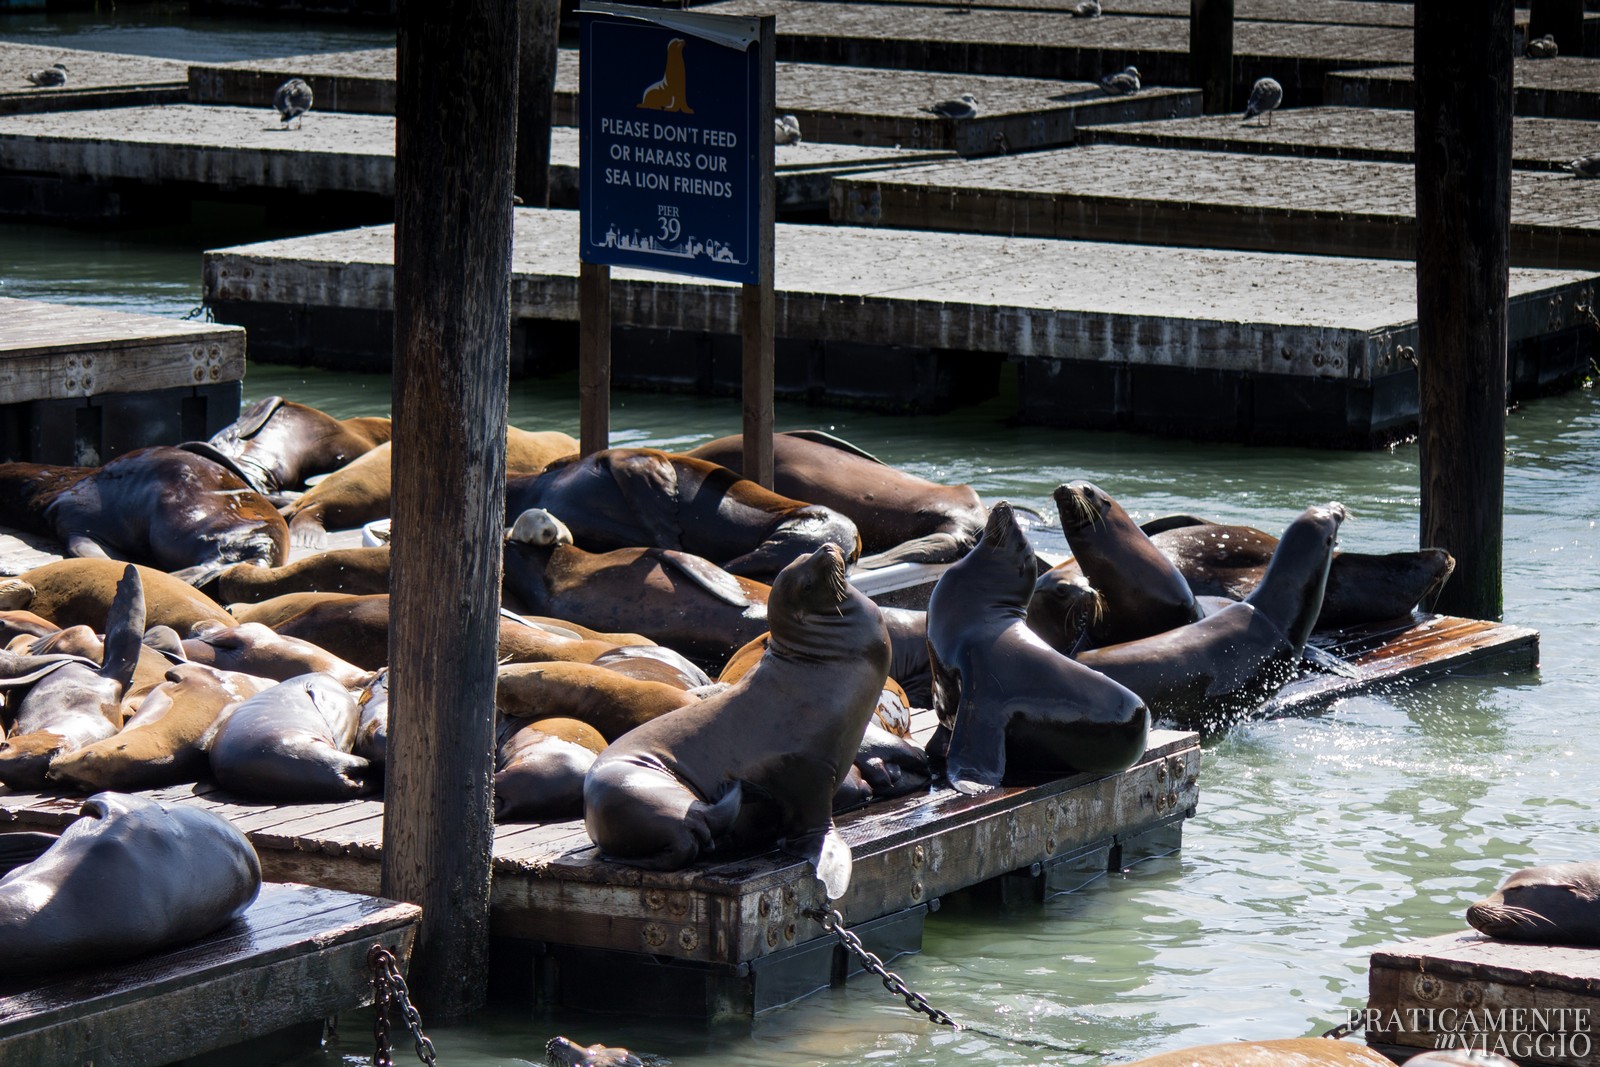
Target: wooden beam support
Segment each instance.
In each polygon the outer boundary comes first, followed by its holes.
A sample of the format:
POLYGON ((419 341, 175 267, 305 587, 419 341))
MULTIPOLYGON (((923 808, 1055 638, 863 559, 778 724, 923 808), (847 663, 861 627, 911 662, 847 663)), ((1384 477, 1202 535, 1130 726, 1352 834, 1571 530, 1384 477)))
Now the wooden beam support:
POLYGON ((760 18, 760 69, 757 88, 759 142, 757 150, 760 161, 758 239, 760 243, 760 280, 743 288, 740 314, 743 350, 742 383, 743 420, 743 476, 771 490, 774 484, 773 432, 774 426, 775 348, 775 211, 776 195, 774 165, 775 76, 773 58, 776 51, 776 18, 769 15, 760 18))
POLYGON ((1189 84, 1201 88, 1205 114, 1227 113, 1233 110, 1234 0, 1190 0, 1189 61, 1189 84))
POLYGON ((548 207, 550 147, 559 24, 559 0, 518 0, 518 90, 516 164, 514 191, 525 207, 548 207))
POLYGON ((1421 544, 1445 548, 1456 556, 1456 569, 1435 606, 1439 612, 1498 620, 1502 610, 1505 404, 1507 388, 1513 0, 1461 0, 1450 4, 1419 4, 1416 8, 1416 120, 1415 124, 1420 433, 1421 544))
POLYGON ((579 267, 579 367, 580 451, 585 456, 609 447, 609 403, 611 372, 611 281, 609 265, 581 261, 579 267))
POLYGON ((494 0, 468 0, 448 5, 402 0, 398 16, 395 199, 395 351, 390 661, 392 668, 382 887, 386 896, 423 905, 424 918, 410 983, 421 1010, 433 1020, 460 1018, 486 1000, 495 689, 504 502, 517 81, 517 8, 494 0))

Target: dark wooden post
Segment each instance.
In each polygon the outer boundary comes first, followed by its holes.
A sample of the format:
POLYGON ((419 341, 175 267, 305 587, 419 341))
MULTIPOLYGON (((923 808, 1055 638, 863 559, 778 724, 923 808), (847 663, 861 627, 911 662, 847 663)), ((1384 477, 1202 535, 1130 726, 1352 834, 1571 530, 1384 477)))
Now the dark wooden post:
POLYGON ((403 0, 399 6, 395 203, 395 360, 390 650, 391 694, 382 869, 382 894, 424 907, 409 983, 429 1019, 456 1019, 485 1002, 492 820, 493 726, 503 517, 510 322, 511 217, 517 89, 517 10, 499 0, 463 0, 448 4, 403 0))
POLYGON ((1530 40, 1548 34, 1555 35, 1560 56, 1583 56, 1585 7, 1584 0, 1531 0, 1530 18, 1528 35, 1530 40))
POLYGON ((1415 5, 1415 125, 1420 422, 1421 544, 1451 550, 1458 563, 1435 608, 1448 613, 1496 620, 1501 616, 1504 448, 1508 332, 1507 313, 1511 148, 1512 0, 1458 0, 1415 5))
POLYGON ((757 107, 760 136, 757 159, 762 160, 759 195, 760 208, 759 227, 761 270, 759 283, 744 285, 741 299, 743 436, 743 476, 769 489, 774 485, 773 447, 775 364, 774 331, 775 327, 774 264, 775 179, 773 174, 775 98, 775 16, 760 17, 760 66, 757 107))
POLYGON ((525 207, 544 207, 548 205, 550 145, 559 24, 559 0, 517 0, 519 62, 515 191, 525 207))
POLYGON ((609 447, 609 403, 611 372, 611 300, 610 269, 608 265, 579 261, 579 369, 580 449, 584 456, 609 447))
POLYGON ((1209 115, 1233 111, 1233 53, 1234 0, 1190 0, 1191 14, 1189 37, 1189 83, 1202 89, 1204 111, 1209 115))

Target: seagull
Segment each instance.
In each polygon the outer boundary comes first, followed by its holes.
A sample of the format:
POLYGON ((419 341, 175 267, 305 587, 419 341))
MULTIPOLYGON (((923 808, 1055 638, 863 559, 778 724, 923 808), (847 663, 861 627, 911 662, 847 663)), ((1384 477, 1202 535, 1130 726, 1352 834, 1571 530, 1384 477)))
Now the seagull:
POLYGON ((1558 45, 1553 35, 1547 34, 1529 42, 1526 47, 1525 53, 1528 58, 1553 58, 1559 55, 1558 45))
POLYGON ((1600 151, 1595 151, 1562 165, 1563 169, 1567 170, 1579 178, 1600 178, 1600 151))
POLYGON ((1142 86, 1139 73, 1136 67, 1129 66, 1120 72, 1103 76, 1100 80, 1100 84, 1104 91, 1112 95, 1125 95, 1139 92, 1142 86))
POLYGON ((786 114, 775 119, 774 140, 777 145, 787 145, 800 143, 802 139, 802 134, 797 118, 791 114, 786 114))
POLYGON ((1271 114, 1281 103, 1283 96, 1283 90, 1281 84, 1271 77, 1262 77, 1255 82, 1247 102, 1243 122, 1254 116, 1265 116, 1267 125, 1272 125, 1271 114))
POLYGON ((284 83, 276 90, 273 103, 276 110, 280 113, 282 122, 286 124, 295 119, 303 120, 302 115, 312 107, 313 93, 308 83, 298 78, 292 78, 284 83))
POLYGON ((28 81, 38 87, 56 87, 65 85, 67 78, 67 69, 63 64, 58 62, 49 67, 31 72, 26 75, 28 81))
POLYGON ((929 107, 921 109, 937 115, 953 119, 970 119, 977 115, 978 103, 975 97, 970 93, 964 93, 955 99, 941 101, 929 107))
POLYGON ((1074 6, 1071 13, 1074 18, 1092 18, 1100 16, 1102 12, 1099 0, 1083 0, 1074 6))

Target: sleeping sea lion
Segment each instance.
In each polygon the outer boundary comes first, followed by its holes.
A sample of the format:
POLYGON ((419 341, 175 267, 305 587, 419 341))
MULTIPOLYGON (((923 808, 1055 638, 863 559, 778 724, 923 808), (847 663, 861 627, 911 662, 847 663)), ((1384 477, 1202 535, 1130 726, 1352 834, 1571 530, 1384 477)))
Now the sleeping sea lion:
MULTIPOLYGON (((206 443, 210 451, 224 456, 252 487, 266 496, 302 487, 306 478, 336 470, 390 439, 393 428, 389 417, 360 417, 338 420, 320 410, 276 396, 264 397, 243 410, 234 422, 216 433, 206 443)), ((183 446, 198 450, 195 444, 183 446)))
POLYGON ((634 678, 587 662, 544 662, 502 665, 499 670, 495 702, 500 714, 524 721, 549 718, 573 719, 590 725, 610 742, 637 726, 696 701, 696 697, 673 685, 634 678))
POLYGON ((1600 862, 1590 861, 1553 864, 1520 870, 1509 876, 1494 894, 1472 905, 1467 912, 1468 923, 1481 932, 1496 939, 1547 944, 1600 946, 1600 862))
POLYGON ((496 822, 527 822, 573 818, 581 814, 583 782, 586 772, 606 743, 599 733, 585 723, 557 718, 532 721, 502 717, 497 725, 494 800, 496 822))
POLYGON ((257 603, 285 594, 300 592, 334 592, 355 595, 388 593, 390 547, 382 546, 338 549, 317 553, 279 567, 264 567, 247 564, 236 565, 221 573, 216 580, 216 596, 223 603, 257 603))
POLYGON ((185 657, 192 662, 214 666, 220 670, 248 674, 281 682, 310 672, 326 674, 346 688, 356 688, 366 684, 371 672, 340 659, 316 644, 277 632, 260 623, 244 623, 231 628, 209 623, 198 626, 182 644, 185 657))
POLYGON ((351 753, 358 722, 357 706, 348 692, 328 675, 311 673, 280 683, 243 701, 221 721, 207 747, 212 771, 219 785, 237 795, 289 803, 344 800, 372 790, 378 777, 367 760, 351 753))
MULTIPOLYGON (((112 560, 86 558, 57 561, 25 572, 16 579, 0 581, 0 589, 10 580, 27 586, 27 598, 15 604, 64 628, 79 624, 102 627, 127 564, 112 560)), ((209 619, 231 626, 236 620, 219 604, 190 585, 158 569, 135 564, 144 593, 147 627, 168 626, 183 634, 196 622, 209 619)))

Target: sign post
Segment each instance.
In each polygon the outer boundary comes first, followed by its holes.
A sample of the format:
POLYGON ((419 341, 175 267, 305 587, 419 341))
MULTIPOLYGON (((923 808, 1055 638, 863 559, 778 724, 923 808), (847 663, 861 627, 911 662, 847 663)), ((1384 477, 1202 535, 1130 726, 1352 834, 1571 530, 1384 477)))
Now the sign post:
POLYGON ((742 283, 741 330, 743 336, 745 475, 770 488, 774 333, 773 259, 774 237, 773 131, 775 18, 724 16, 588 2, 580 10, 580 351, 581 443, 585 453, 606 446, 610 367, 609 267, 620 264, 742 283))

